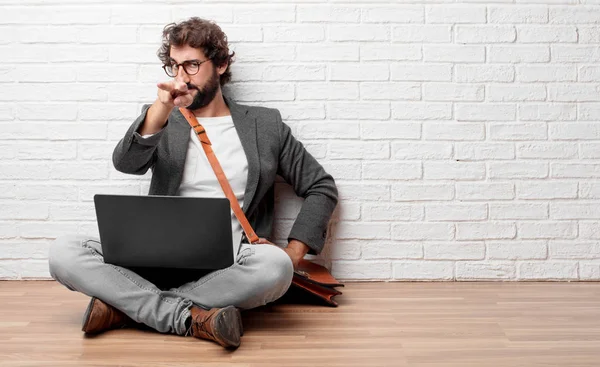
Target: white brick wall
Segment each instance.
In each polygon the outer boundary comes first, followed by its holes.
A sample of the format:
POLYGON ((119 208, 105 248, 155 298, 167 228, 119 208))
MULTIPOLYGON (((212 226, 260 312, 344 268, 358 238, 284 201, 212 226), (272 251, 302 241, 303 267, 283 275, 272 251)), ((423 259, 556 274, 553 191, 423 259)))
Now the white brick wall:
MULTIPOLYGON (((224 28, 237 54, 229 93, 244 103, 277 107, 298 137, 337 180, 341 201, 334 216, 323 260, 332 262, 334 274, 342 279, 429 280, 600 280, 600 5, 597 1, 575 0, 517 0, 456 3, 452 0, 387 2, 338 1, 232 2, 177 0, 129 1, 0 0, 0 279, 48 278, 47 247, 55 237, 69 232, 97 236, 92 198, 95 193, 146 194, 150 175, 135 177, 116 172, 110 161, 112 149, 143 105, 155 99, 155 83, 165 78, 156 56, 161 28, 169 22, 196 15, 216 20, 224 28)), ((276 241, 283 244, 301 204, 289 187, 280 183, 277 193, 276 241)))

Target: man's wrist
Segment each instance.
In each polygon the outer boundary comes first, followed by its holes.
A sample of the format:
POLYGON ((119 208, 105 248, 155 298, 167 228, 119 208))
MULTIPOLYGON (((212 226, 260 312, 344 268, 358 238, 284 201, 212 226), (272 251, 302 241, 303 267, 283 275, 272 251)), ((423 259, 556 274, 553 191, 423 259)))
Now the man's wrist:
POLYGON ((302 242, 298 240, 293 239, 289 241, 288 246, 298 257, 298 258, 302 258, 308 253, 309 249, 307 245, 302 242))

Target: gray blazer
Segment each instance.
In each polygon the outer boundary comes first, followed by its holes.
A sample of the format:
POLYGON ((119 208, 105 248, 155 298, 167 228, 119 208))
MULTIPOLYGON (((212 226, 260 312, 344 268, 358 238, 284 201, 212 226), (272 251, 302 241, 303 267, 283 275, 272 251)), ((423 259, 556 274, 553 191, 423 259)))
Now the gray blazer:
MULTIPOLYGON (((337 202, 338 193, 334 180, 292 134, 288 125, 284 123, 278 110, 269 108, 240 105, 225 98, 248 161, 248 176, 243 205, 243 210, 256 233, 260 237, 271 238, 272 231, 274 203, 274 185, 277 174, 292 186, 297 195, 304 198, 304 202, 287 239, 296 239, 308 245, 310 254, 319 254, 323 248, 327 230, 327 226, 337 202)), ((138 131, 145 118, 149 105, 144 105, 141 114, 133 123, 117 145, 113 153, 113 164, 118 171, 131 174, 144 175, 151 168, 153 172, 148 195, 163 195, 176 196, 181 182, 191 128, 177 107, 173 109, 163 130, 148 138, 142 138, 138 131)))

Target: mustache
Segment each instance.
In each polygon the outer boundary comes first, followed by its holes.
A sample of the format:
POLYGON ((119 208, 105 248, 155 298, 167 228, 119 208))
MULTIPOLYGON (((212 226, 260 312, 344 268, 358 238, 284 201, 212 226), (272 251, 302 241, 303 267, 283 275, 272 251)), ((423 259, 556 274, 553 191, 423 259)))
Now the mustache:
POLYGON ((188 82, 187 84, 186 82, 186 85, 188 89, 188 90, 195 89, 198 91, 200 91, 200 89, 196 86, 188 82))

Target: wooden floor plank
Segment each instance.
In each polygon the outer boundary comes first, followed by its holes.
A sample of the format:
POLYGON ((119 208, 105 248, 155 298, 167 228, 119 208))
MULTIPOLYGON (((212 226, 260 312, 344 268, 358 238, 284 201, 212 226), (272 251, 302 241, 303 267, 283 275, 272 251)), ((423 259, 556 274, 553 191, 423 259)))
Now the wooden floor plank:
POLYGON ((235 366, 239 367, 276 366, 408 366, 413 367, 462 366, 600 366, 600 283, 509 283, 489 282, 453 283, 449 282, 431 283, 347 283, 342 295, 337 297, 341 307, 332 308, 310 303, 276 303, 257 309, 243 312, 245 334, 238 350, 228 351, 213 343, 189 337, 163 334, 150 330, 131 329, 113 330, 94 337, 87 337, 80 331, 82 315, 89 300, 87 296, 68 290, 54 281, 0 281, 0 366, 170 366, 235 366))

